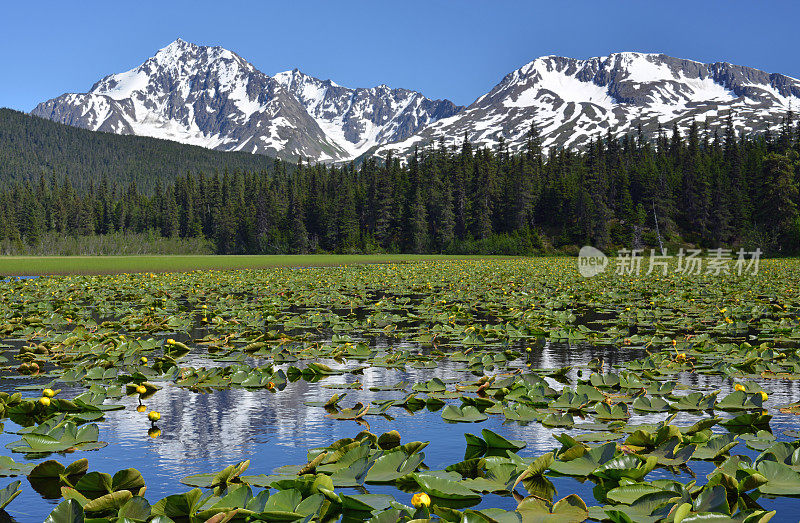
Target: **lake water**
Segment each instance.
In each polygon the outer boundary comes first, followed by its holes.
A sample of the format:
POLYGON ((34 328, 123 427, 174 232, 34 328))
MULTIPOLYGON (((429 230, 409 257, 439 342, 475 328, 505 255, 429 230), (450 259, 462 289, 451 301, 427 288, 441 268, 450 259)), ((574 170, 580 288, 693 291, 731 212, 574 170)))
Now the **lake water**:
MULTIPOLYGON (((443 379, 465 379, 470 374, 457 370, 463 366, 452 362, 433 369, 366 369, 363 375, 332 376, 317 383, 296 380, 276 395, 265 390, 252 391, 233 389, 198 394, 163 382, 164 388, 146 401, 147 406, 162 413, 160 438, 148 437, 149 421, 135 410, 139 400, 127 396, 113 402, 125 405, 125 409, 108 413, 100 425, 100 439, 109 445, 97 451, 51 456, 65 464, 87 456, 91 469, 111 473, 132 466, 141 471, 147 484, 146 496, 152 503, 167 495, 190 490, 178 480, 190 474, 215 471, 245 459, 252 461, 246 474, 268 474, 281 465, 306 463, 306 450, 352 436, 367 428, 352 421, 327 419, 324 408, 305 406, 306 401, 325 401, 336 391, 322 385, 360 380, 364 390, 347 390, 346 404, 403 397, 404 392, 370 392, 367 388, 405 381, 413 383, 436 377, 443 379)), ((536 422, 525 425, 513 422, 503 423, 502 417, 492 416, 482 424, 444 423, 440 412, 419 411, 412 414, 402 409, 391 408, 392 421, 379 416, 368 416, 369 429, 376 434, 398 429, 404 441, 431 441, 425 452, 425 465, 435 470, 464 459, 464 433, 478 433, 486 427, 510 439, 524 440, 528 446, 518 453, 523 456, 538 456, 559 447, 552 434, 581 432, 577 430, 549 429, 536 422)), ((547 344, 535 351, 528 362, 534 367, 558 367, 583 364, 602 355, 608 365, 642 356, 640 351, 582 345, 547 344)), ((22 494, 7 507, 9 515, 17 522, 42 521, 60 500, 45 500, 23 480, 22 494)), ((763 381, 763 388, 770 392, 769 406, 800 400, 800 383, 763 381)), ((577 492, 590 506, 596 503, 592 494, 594 483, 565 478, 551 478, 558 491, 555 499, 577 492)), ((791 498, 759 499, 765 509, 778 509, 778 521, 794 521, 800 519, 800 500, 791 498)), ((679 382, 698 389, 730 391, 733 384, 714 376, 684 374, 679 382)), ((798 428, 798 417, 776 413, 770 425, 778 440, 792 440, 781 432, 798 428)), ((478 507, 516 508, 514 498, 486 494, 478 507)), ((369 493, 394 493, 400 502, 410 503, 411 494, 399 492, 392 487, 367 485, 369 493)), ((700 483, 715 466, 709 462, 689 462, 700 483)), ((14 423, 7 420, 0 441, 4 445, 17 439, 14 423)), ((671 477, 687 483, 691 478, 686 472, 676 476, 664 469, 657 469, 647 478, 671 477)), ((664 420, 667 414, 641 415, 633 414, 630 424, 664 420)), ((195 366, 219 364, 200 356, 189 355, 184 362, 195 366)), ((675 423, 686 426, 705 416, 680 413, 675 423)), ((21 380, 2 379, 1 389, 12 393, 21 380)), ((85 389, 65 386, 60 397, 73 397, 85 389)), ((754 457, 758 454, 740 443, 733 451, 754 457)), ((563 386, 549 378, 554 389, 563 386)), ((22 455, 13 454, 14 460, 23 461, 22 455)), ((525 367, 522 359, 514 365, 525 367)), ((13 478, 0 483, 0 487, 9 483, 13 478)), ((38 379, 43 386, 49 381, 38 379)), ((721 426, 714 431, 725 432, 721 426)))

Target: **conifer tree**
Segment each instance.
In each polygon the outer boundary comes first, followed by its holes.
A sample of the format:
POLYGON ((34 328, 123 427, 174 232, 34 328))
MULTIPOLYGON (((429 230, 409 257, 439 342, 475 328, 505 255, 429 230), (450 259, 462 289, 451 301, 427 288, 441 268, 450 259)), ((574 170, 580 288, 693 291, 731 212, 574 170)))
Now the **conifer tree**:
POLYGON ((760 183, 760 205, 757 215, 757 222, 776 239, 774 249, 782 253, 795 253, 800 245, 800 216, 797 205, 798 193, 798 188, 794 180, 794 174, 790 160, 786 156, 771 152, 764 160, 760 183))

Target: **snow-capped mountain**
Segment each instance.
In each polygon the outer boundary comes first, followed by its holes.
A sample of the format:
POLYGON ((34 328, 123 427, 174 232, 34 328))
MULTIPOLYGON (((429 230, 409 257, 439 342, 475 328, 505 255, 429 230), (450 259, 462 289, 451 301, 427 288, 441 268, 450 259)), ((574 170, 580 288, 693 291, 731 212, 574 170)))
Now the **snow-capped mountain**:
POLYGON ((722 62, 707 64, 663 55, 625 52, 584 60, 550 56, 538 58, 506 76, 497 86, 464 109, 446 100, 431 100, 414 91, 385 87, 351 89, 292 70, 268 76, 231 51, 218 47, 198 46, 178 39, 134 70, 105 77, 84 94, 66 94, 38 105, 31 114, 94 130, 158 137, 216 149, 268 154, 294 160, 301 157, 316 161, 345 161, 369 154, 407 156, 414 148, 445 140, 447 144, 460 143, 465 134, 474 145, 496 146, 502 138, 512 151, 522 149, 530 125, 536 125, 546 148, 583 146, 592 138, 633 132, 640 126, 651 139, 661 124, 668 133, 674 122, 684 131, 695 120, 716 130, 725 125, 730 114, 738 131, 757 132, 777 126, 790 108, 800 108, 800 80, 722 62))
POLYGON ((305 75, 297 70, 270 77, 234 53, 220 47, 199 46, 178 39, 132 70, 103 78, 85 94, 66 94, 38 105, 31 114, 67 124, 100 131, 156 137, 222 150, 233 150, 272 155, 294 160, 301 157, 317 161, 338 161, 352 159, 373 146, 407 138, 427 124, 458 112, 461 108, 448 101, 431 101, 416 92, 382 86, 370 89, 349 89, 305 75))
POLYGON ((425 126, 442 118, 451 116, 463 109, 446 100, 430 100, 417 92, 404 89, 391 89, 384 85, 368 89, 364 88, 353 89, 342 87, 329 80, 322 81, 296 70, 275 74, 275 79, 289 91, 302 104, 324 132, 347 152, 350 158, 355 158, 374 146, 406 139, 425 126))
POLYGON ((584 145, 591 139, 605 136, 609 130, 616 136, 635 131, 640 123, 646 135, 653 137, 660 123, 668 133, 674 122, 684 131, 695 120, 714 129, 724 126, 730 113, 738 131, 762 132, 769 127, 778 126, 790 108, 800 108, 800 81, 789 77, 726 63, 708 64, 656 54, 626 53, 582 60, 552 56, 542 57, 509 74, 487 94, 482 96, 457 115, 439 120, 408 139, 378 148, 376 154, 383 155, 390 151, 403 157, 416 147, 438 142, 443 136, 447 144, 460 143, 465 134, 473 144, 496 146, 502 137, 512 151, 523 148, 526 134, 533 123, 537 126, 546 148, 584 145))

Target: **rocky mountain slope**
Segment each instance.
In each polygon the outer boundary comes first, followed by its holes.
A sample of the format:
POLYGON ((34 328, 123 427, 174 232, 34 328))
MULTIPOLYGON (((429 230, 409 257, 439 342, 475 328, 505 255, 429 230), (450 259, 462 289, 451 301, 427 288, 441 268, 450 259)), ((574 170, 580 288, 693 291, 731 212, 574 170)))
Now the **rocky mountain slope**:
POLYGON ((488 93, 478 99, 457 115, 437 121, 410 138, 378 148, 377 153, 383 155, 390 151, 403 156, 415 147, 433 143, 444 137, 446 143, 460 143, 465 134, 471 142, 495 147, 502 138, 512 151, 524 147, 526 132, 536 124, 546 148, 584 145, 592 138, 636 132, 639 124, 650 138, 656 134, 659 124, 669 133, 674 122, 684 131, 695 120, 714 129, 725 125, 729 114, 739 132, 761 132, 780 123, 790 108, 800 107, 800 81, 789 77, 726 63, 708 64, 656 54, 625 53, 583 60, 550 56, 539 58, 509 74, 488 93))
POLYGON ((786 76, 722 62, 707 64, 663 55, 626 52, 582 60, 552 56, 539 58, 509 74, 489 92, 464 109, 446 100, 431 100, 414 91, 381 87, 351 89, 307 75, 297 69, 268 76, 231 51, 218 47, 198 46, 178 39, 133 70, 105 77, 84 94, 66 94, 38 105, 31 114, 93 130, 158 137, 211 148, 273 155, 294 161, 299 157, 325 162, 347 161, 370 154, 407 156, 413 149, 444 140, 448 144, 460 143, 465 135, 472 143, 493 147, 504 141, 512 151, 521 150, 532 124, 539 129, 545 148, 582 146, 609 133, 616 136, 642 129, 648 137, 654 137, 660 125, 667 133, 674 124, 685 130, 694 120, 715 130, 725 125, 729 114, 739 132, 761 132, 780 123, 790 109, 800 107, 800 81, 786 76))
POLYGON ((234 53, 223 48, 198 46, 178 39, 139 66, 127 72, 107 76, 95 84, 87 94, 66 94, 38 105, 32 114, 67 124, 93 130, 155 137, 227 151, 231 150, 273 155, 293 160, 300 156, 317 161, 340 161, 354 158, 374 145, 407 138, 427 124, 456 113, 461 108, 448 101, 432 101, 413 91, 382 86, 370 89, 349 89, 295 71, 268 76, 234 53))

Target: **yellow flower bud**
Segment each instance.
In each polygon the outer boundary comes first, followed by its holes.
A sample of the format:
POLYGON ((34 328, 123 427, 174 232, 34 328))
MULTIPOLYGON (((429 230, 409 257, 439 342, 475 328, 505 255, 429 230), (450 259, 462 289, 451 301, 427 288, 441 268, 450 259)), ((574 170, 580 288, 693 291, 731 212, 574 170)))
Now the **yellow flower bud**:
POLYGON ((429 507, 431 503, 430 497, 425 492, 421 492, 413 495, 412 500, 412 505, 416 508, 429 507))

